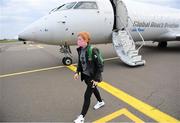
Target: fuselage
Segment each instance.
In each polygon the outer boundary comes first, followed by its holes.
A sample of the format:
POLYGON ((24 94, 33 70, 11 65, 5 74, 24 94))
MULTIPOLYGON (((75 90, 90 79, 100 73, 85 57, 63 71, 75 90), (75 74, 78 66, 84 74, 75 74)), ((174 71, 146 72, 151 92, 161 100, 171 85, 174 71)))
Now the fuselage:
MULTIPOLYGON (((65 10, 58 10, 51 13, 43 17, 32 24, 28 27, 20 34, 19 33, 19 38, 25 40, 29 40, 41 43, 49 44, 54 45, 62 45, 66 43, 70 45, 75 45, 78 32, 85 31, 90 32, 91 36, 91 43, 96 44, 112 43, 112 32, 115 18, 113 8, 111 2, 108 0, 90 0, 98 5, 93 9, 75 9, 76 6, 81 0, 76 0, 76 2, 67 0, 67 3, 75 2, 72 8, 65 10)), ((142 35, 145 40, 150 41, 148 40, 159 41, 169 41, 176 40, 176 35, 180 35, 180 10, 176 9, 159 6, 150 4, 146 4, 138 2, 133 2, 133 0, 124 0, 125 5, 128 11, 128 15, 132 21, 129 20, 127 28, 131 34, 134 40, 137 41, 141 40, 141 39, 137 32, 137 28, 142 35)), ((84 1, 91 1, 89 0, 82 0, 84 1)))
POLYGON ((131 23, 129 23, 129 29, 136 41, 140 40, 140 39, 136 32, 134 28, 138 26, 139 30, 143 36, 146 41, 150 40, 157 41, 172 41, 176 40, 176 35, 179 34, 180 34, 180 10, 172 8, 150 4, 140 3, 141 2, 124 1, 127 7, 129 16, 133 20, 133 24, 131 23))

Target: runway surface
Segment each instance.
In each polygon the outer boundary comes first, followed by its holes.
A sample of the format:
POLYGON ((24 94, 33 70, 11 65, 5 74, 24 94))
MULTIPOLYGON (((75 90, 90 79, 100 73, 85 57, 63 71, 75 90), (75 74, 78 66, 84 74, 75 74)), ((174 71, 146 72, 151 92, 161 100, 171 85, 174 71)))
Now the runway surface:
MULTIPOLYGON (((63 55, 59 53, 59 47, 57 46, 44 45, 40 44, 30 44, 24 45, 20 43, 9 43, 7 44, 0 44, 0 121, 29 122, 31 121, 36 122, 72 122, 79 114, 81 110, 83 101, 83 95, 86 88, 85 84, 82 82, 73 80, 74 70, 76 65, 68 67, 64 66, 61 62, 63 55)), ((165 121, 178 122, 180 119, 180 42, 175 42, 173 43, 169 43, 168 47, 164 49, 157 48, 156 44, 149 43, 141 49, 140 53, 147 62, 145 66, 132 68, 127 66, 123 63, 117 57, 111 44, 103 45, 96 45, 103 53, 105 61, 105 69, 103 75, 103 81, 99 86, 101 94, 106 103, 105 107, 98 110, 97 111, 93 110, 93 106, 96 102, 96 100, 92 94, 91 106, 85 119, 88 122, 132 122, 161 122, 165 121)), ((77 63, 77 56, 76 47, 72 45, 73 63, 77 63)))

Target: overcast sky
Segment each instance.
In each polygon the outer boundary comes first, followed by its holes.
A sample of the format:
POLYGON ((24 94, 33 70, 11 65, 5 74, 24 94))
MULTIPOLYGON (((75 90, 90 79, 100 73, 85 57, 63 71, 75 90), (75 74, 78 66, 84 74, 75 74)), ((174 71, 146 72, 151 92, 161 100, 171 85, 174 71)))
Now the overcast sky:
MULTIPOLYGON (((54 8, 61 4, 61 2, 64 2, 65 0, 4 0, 0 0, 0 39, 9 38, 13 38, 17 36, 17 34, 27 26, 36 20, 45 15, 48 14, 49 11, 54 8)), ((180 9, 180 0, 135 0, 138 1, 143 2, 147 2, 160 5, 167 6, 180 9)), ((66 0, 67 1, 69 1, 70 0, 66 0)))

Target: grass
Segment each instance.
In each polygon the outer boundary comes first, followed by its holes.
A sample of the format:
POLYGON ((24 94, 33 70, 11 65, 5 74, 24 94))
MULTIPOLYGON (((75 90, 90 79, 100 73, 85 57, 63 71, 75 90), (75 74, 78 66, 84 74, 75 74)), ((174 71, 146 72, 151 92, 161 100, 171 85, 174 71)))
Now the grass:
POLYGON ((0 40, 0 43, 9 43, 18 42, 18 40, 13 39, 11 40, 0 40))

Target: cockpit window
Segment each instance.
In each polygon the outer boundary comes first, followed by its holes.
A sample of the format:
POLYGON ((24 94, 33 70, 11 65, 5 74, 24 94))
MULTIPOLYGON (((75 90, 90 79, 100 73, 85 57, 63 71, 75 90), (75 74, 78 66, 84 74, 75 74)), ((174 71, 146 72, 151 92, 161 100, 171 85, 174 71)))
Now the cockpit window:
POLYGON ((53 9, 49 12, 50 14, 58 10, 66 4, 64 4, 58 7, 53 9))
POLYGON ((74 8, 75 9, 98 9, 97 3, 95 2, 91 2, 86 1, 82 2, 78 2, 74 8))
POLYGON ((62 8, 65 4, 64 4, 60 6, 55 10, 58 10, 62 8))
POLYGON ((56 10, 64 10, 71 9, 76 3, 77 2, 72 2, 70 3, 65 4, 59 7, 61 8, 58 9, 56 10))
POLYGON ((70 3, 64 4, 58 7, 51 10, 50 13, 50 14, 57 11, 63 10, 67 10, 73 8, 73 7, 76 3, 77 2, 72 2, 70 3))

